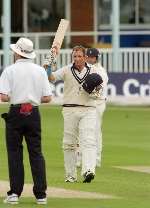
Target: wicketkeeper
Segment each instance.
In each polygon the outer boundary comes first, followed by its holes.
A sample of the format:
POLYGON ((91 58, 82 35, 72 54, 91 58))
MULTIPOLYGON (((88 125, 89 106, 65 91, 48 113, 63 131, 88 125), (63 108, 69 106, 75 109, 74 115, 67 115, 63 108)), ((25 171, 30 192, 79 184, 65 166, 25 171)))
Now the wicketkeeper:
POLYGON ((108 76, 106 70, 102 66, 99 59, 100 59, 100 54, 98 49, 94 48, 89 48, 86 53, 87 57, 87 62, 92 65, 93 65, 97 68, 103 79, 103 89, 100 96, 97 100, 96 103, 97 103, 96 107, 97 111, 97 120, 96 125, 97 123, 96 131, 97 149, 97 154, 96 163, 97 167, 99 167, 101 166, 102 150, 102 125, 103 115, 106 108, 107 90, 108 76))
MULTIPOLYGON (((91 65, 96 67, 102 77, 103 81, 102 85, 103 87, 101 90, 100 95, 97 100, 96 103, 97 103, 96 108, 97 112, 96 121, 96 135, 97 147, 96 166, 99 167, 101 166, 102 150, 102 126, 103 114, 105 110, 106 106, 107 88, 108 77, 107 74, 106 70, 103 68, 100 62, 100 54, 98 49, 94 48, 88 48, 86 52, 87 58, 87 62, 91 65)), ((78 144, 77 151, 77 167, 80 167, 82 162, 81 160, 82 156, 82 152, 79 145, 78 144)))

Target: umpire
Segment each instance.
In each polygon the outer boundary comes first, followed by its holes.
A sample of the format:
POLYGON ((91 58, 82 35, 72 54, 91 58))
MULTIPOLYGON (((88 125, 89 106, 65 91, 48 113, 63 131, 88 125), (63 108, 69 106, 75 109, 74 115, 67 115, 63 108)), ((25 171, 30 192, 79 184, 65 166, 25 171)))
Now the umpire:
POLYGON ((7 196, 3 203, 17 204, 19 202, 19 198, 23 190, 24 182, 23 148, 23 136, 27 144, 28 151, 34 185, 33 188, 33 192, 37 200, 37 204, 46 204, 47 201, 46 196, 46 190, 47 186, 46 179, 45 162, 44 158, 42 154, 41 145, 41 122, 40 115, 38 107, 41 103, 46 103, 50 102, 51 98, 51 90, 45 69, 31 62, 36 56, 33 50, 33 44, 31 40, 26 38, 20 38, 15 44, 11 44, 10 47, 14 53, 14 61, 15 63, 5 69, 2 74, 0 78, 0 88, 1 100, 4 102, 10 102, 10 108, 8 114, 2 114, 2 116, 6 122, 6 141, 8 157, 9 174, 10 186, 10 191, 7 192, 7 196))

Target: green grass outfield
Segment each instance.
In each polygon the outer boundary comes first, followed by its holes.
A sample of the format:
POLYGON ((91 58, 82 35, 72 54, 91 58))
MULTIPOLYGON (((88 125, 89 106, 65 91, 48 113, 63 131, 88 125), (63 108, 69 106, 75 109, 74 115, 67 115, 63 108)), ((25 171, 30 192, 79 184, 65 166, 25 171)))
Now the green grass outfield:
MULTIPOLYGON (((48 185, 50 186, 76 190, 80 190, 90 192, 94 192, 114 195, 120 197, 119 199, 96 200, 88 199, 70 199, 48 198, 48 204, 44 207, 55 208, 150 208, 150 174, 117 169, 112 166, 120 166, 139 165, 150 166, 150 107, 118 107, 108 106, 106 113, 105 111, 103 126, 103 160, 102 167, 97 170, 95 180, 90 184, 83 184, 79 172, 79 182, 74 184, 69 184, 64 182, 63 154, 61 146, 62 146, 63 126, 63 121, 60 107, 45 105, 40 108, 41 110, 42 120, 43 150, 46 161, 48 185)), ((7 157, 5 143, 5 135, 4 123, 2 119, 0 119, 0 180, 8 180, 7 161, 7 157)), ((12 207, 25 208, 38 207, 35 203, 33 196, 32 198, 20 198, 20 204, 12 207)), ((30 169, 26 147, 25 148, 24 154, 25 170, 25 183, 32 183, 30 169)), ((7 111, 8 106, 0 105, 0 113, 7 111)), ((2 204, 2 198, 0 198, 0 207, 4 208, 13 206, 2 204)))

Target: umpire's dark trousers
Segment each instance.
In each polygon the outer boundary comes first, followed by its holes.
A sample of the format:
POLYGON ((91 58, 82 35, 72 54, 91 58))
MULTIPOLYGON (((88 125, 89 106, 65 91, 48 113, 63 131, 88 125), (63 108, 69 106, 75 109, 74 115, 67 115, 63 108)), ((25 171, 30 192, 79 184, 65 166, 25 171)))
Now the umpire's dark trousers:
POLYGON ((46 197, 46 190, 47 186, 46 181, 45 160, 42 154, 41 145, 41 121, 39 112, 38 107, 33 107, 32 113, 30 115, 26 115, 20 114, 20 105, 11 106, 6 119, 6 140, 8 156, 9 177, 10 181, 10 190, 7 194, 16 193, 19 197, 23 191, 24 181, 24 176, 23 153, 23 137, 24 135, 27 146, 32 174, 34 184, 33 189, 34 196, 38 199, 46 197))

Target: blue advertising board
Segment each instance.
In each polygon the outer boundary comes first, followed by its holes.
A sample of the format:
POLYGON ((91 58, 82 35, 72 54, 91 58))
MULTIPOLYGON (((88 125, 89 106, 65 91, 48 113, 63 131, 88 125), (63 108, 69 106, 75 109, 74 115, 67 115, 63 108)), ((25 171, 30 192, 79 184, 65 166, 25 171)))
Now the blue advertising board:
MULTIPOLYGON (((122 96, 145 97, 149 97, 150 95, 150 73, 109 73, 108 75, 109 79, 107 91, 107 95, 113 97, 118 96, 122 96)), ((51 84, 53 92, 54 97, 63 97, 63 86, 64 86, 62 81, 59 81, 54 84, 51 84)))
MULTIPOLYGON (((150 43, 150 35, 148 34, 133 34, 132 31, 128 31, 128 30, 126 31, 130 34, 124 34, 120 35, 120 47, 149 47, 150 43)), ((98 42, 108 43, 111 44, 112 42, 112 35, 101 35, 100 37, 99 35, 98 42)))
POLYGON ((110 73, 108 74, 109 78, 108 88, 107 91, 108 95, 113 96, 119 95, 128 96, 141 96, 143 97, 150 96, 150 73, 110 73))

